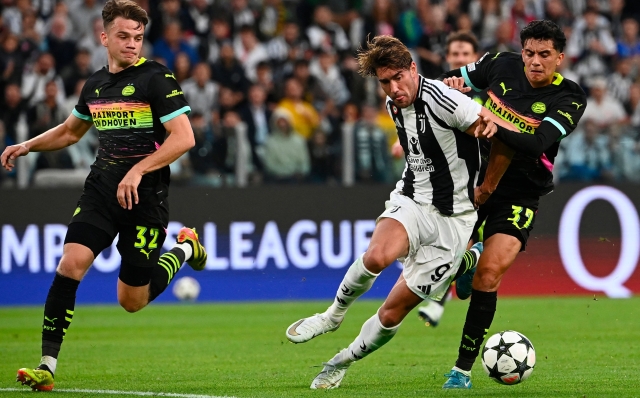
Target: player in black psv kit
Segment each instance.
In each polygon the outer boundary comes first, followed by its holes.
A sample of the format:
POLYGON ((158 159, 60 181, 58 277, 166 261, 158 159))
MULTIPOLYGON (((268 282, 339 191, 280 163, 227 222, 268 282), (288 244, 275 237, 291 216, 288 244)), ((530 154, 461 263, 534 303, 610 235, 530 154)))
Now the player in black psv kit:
POLYGON ((182 114, 188 113, 190 109, 179 86, 170 70, 158 63, 141 58, 136 64, 118 73, 111 73, 104 67, 88 79, 73 113, 77 118, 92 122, 98 130, 100 144, 96 160, 86 181, 84 191, 71 222, 65 242, 79 243, 91 248, 94 253, 98 253, 110 245, 116 234, 120 233, 118 249, 124 257, 119 279, 131 286, 141 286, 148 283, 149 268, 159 260, 159 250, 166 236, 165 229, 168 223, 168 207, 169 169, 168 165, 143 176, 137 189, 139 203, 130 209, 122 208, 117 199, 118 185, 134 165, 157 150, 164 142, 166 131, 163 122, 182 114), (87 225, 98 227, 102 232, 95 234, 87 234, 87 225), (150 242, 144 245, 142 239, 150 242))
POLYGON ((42 333, 42 356, 39 367, 18 369, 16 380, 35 390, 48 391, 53 389, 58 354, 64 337, 74 315, 75 299, 78 285, 99 253, 110 245, 119 233, 117 248, 122 258, 117 289, 119 304, 129 312, 139 311, 163 292, 185 261, 196 270, 204 269, 207 256, 194 229, 182 228, 172 249, 161 256, 160 251, 166 236, 168 213, 169 164, 194 146, 194 137, 187 115, 190 109, 179 86, 170 70, 159 64, 139 57, 145 26, 148 22, 146 12, 132 0, 108 0, 102 12, 105 31, 101 35, 102 45, 107 48, 108 65, 91 76, 85 84, 77 105, 65 122, 26 142, 6 148, 0 158, 2 166, 11 171, 15 159, 31 152, 56 150, 76 143, 93 124, 99 130, 99 147, 97 157, 86 180, 83 192, 70 222, 64 244, 64 250, 45 303, 42 333))
MULTIPOLYGON (((563 51, 566 39, 559 27, 549 21, 533 21, 521 31, 522 54, 512 53, 485 54, 479 61, 445 74, 444 83, 463 90, 486 91, 488 97, 483 105, 497 116, 515 125, 520 132, 509 131, 498 125, 494 137, 515 151, 511 162, 501 179, 489 173, 475 192, 476 204, 480 205, 478 213, 478 223, 484 222, 484 248, 472 281, 471 300, 462 334, 458 358, 443 388, 471 388, 470 371, 492 322, 496 310, 497 292, 502 276, 514 261, 519 251, 524 250, 535 221, 540 197, 553 191, 553 165, 561 141, 574 130, 586 107, 586 97, 579 85, 565 78, 555 71, 564 56, 563 51)), ((464 283, 464 277, 456 282, 464 283)))
MULTIPOLYGON (((141 58, 134 65, 117 73, 112 73, 105 67, 95 73, 86 81, 77 105, 72 113, 80 119, 92 122, 98 130, 100 145, 95 163, 91 167, 92 172, 103 176, 101 184, 109 189, 102 194, 112 194, 126 174, 140 159, 152 154, 163 144, 167 132, 164 123, 182 114, 189 114, 190 108, 172 72, 162 64, 141 58)), ((169 166, 164 166, 158 170, 143 176, 138 189, 152 189, 158 188, 164 191, 169 183, 169 166)))
POLYGON ((117 73, 110 73, 106 67, 93 74, 86 82, 78 102, 72 114, 80 119, 92 122, 98 130, 100 143, 96 160, 86 181, 83 193, 70 224, 65 243, 78 243, 90 248, 96 256, 110 245, 119 232, 118 249, 123 259, 118 279, 130 286, 143 286, 149 283, 152 268, 158 263, 168 221, 168 194, 170 174, 168 165, 143 176, 137 188, 139 201, 128 209, 121 206, 117 198, 118 186, 134 165, 144 158, 154 153, 164 142, 167 131, 163 123, 191 111, 171 71, 161 64, 141 58, 136 64, 117 73), (95 226, 101 231, 91 231, 95 226))
POLYGON ((509 166, 495 190, 481 186, 481 191, 493 192, 479 210, 479 219, 487 220, 484 231, 485 239, 497 233, 505 233, 513 236, 522 242, 520 250, 524 250, 538 207, 539 197, 550 193, 553 189, 553 165, 561 140, 571 133, 582 115, 586 101, 585 95, 580 86, 556 72, 550 85, 534 89, 526 78, 521 54, 512 53, 486 54, 469 72, 469 66, 459 69, 464 79, 476 91, 480 87, 487 88, 484 106, 496 115, 518 127, 522 134, 517 134, 499 129, 495 136, 504 143, 516 151, 509 166), (515 63, 521 68, 513 68, 515 63))

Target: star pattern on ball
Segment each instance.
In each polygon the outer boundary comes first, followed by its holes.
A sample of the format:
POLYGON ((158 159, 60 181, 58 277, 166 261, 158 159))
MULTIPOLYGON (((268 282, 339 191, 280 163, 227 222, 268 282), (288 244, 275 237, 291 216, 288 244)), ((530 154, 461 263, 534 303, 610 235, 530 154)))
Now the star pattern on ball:
POLYGON ((529 340, 529 339, 521 335, 521 339, 520 343, 524 344, 527 348, 527 350, 533 349, 533 346, 529 340))
POLYGON ((526 358, 523 362, 518 362, 516 359, 515 361, 517 365, 517 370, 521 375, 527 370, 532 368, 532 367, 528 365, 526 358))
MULTIPOLYGON (((518 371, 521 375, 522 374, 527 370, 532 368, 532 366, 529 366, 528 361, 528 356, 524 361, 520 362, 519 363, 516 359, 516 363, 518 366, 518 371)), ((523 336, 520 337, 522 337, 520 342, 518 343, 525 345, 528 353, 531 350, 533 350, 533 346, 529 340, 523 336)))
POLYGON ((502 355, 506 355, 511 356, 509 352, 509 349, 516 343, 509 343, 505 342, 501 337, 500 342, 500 343, 498 347, 498 358, 499 360, 502 355))

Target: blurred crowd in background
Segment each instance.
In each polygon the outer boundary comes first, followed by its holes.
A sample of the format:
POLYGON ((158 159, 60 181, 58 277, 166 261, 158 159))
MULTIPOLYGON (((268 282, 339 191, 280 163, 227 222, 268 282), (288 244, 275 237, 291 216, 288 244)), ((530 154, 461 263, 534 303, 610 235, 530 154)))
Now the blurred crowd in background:
MULTIPOLYGON (((559 181, 640 181, 640 0, 286 0, 138 0, 150 15, 142 56, 167 65, 173 72, 193 110, 190 115, 197 145, 172 165, 172 184, 220 187, 276 183, 391 183, 400 177, 405 159, 392 157, 390 149, 396 138, 395 126, 385 110, 384 97, 375 78, 360 78, 354 54, 370 35, 396 35, 411 49, 421 74, 433 79, 449 69, 445 61, 446 36, 455 31, 472 31, 478 38, 482 52, 520 51, 519 30, 534 19, 551 19, 564 29, 568 40, 561 72, 564 77, 580 83, 588 95, 588 104, 579 127, 562 143, 554 171, 559 181)), ((100 43, 102 0, 0 0, 0 148, 35 136, 64 121, 76 103, 85 79, 107 63, 106 50, 100 43)), ((26 185, 76 182, 81 184, 95 156, 99 135, 93 127, 78 144, 60 151, 29 155, 26 185), (62 176, 75 175, 79 178, 51 178, 59 171, 62 176)), ((15 168, 11 175, 0 171, 0 187, 18 187, 15 168)))

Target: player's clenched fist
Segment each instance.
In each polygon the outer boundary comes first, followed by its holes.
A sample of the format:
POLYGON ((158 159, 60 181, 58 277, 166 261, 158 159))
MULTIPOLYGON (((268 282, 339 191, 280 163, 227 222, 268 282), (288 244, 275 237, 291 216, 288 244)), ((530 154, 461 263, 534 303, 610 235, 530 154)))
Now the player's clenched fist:
POLYGON ((29 153, 29 149, 23 144, 19 144, 17 145, 13 145, 6 148, 5 149, 0 157, 0 160, 2 167, 9 171, 12 171, 14 164, 15 159, 20 156, 23 156, 29 153))
POLYGON ((449 77, 444 79, 443 78, 443 83, 449 87, 457 90, 463 93, 469 92, 472 89, 469 87, 465 87, 465 83, 464 78, 460 77, 449 77))
POLYGON ((481 112, 478 114, 480 122, 476 128, 473 135, 477 138, 483 138, 488 139, 492 137, 497 131, 497 127, 493 121, 487 116, 483 116, 481 112))
POLYGON ((474 207, 477 209, 487 201, 491 194, 491 193, 484 190, 482 186, 478 186, 474 188, 474 207))

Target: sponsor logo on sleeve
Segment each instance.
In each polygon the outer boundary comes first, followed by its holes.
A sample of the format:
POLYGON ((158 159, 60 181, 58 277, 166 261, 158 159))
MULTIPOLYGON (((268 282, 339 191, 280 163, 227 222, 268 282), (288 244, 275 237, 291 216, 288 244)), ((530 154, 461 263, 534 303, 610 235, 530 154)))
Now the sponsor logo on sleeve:
POLYGON ((490 52, 486 52, 476 63, 476 64, 480 64, 483 60, 489 53, 490 52))
POLYGON ((574 125, 574 123, 572 119, 572 117, 569 113, 558 110, 557 112, 566 118, 567 118, 571 125, 574 125))
POLYGON ((172 92, 171 93, 166 95, 166 98, 169 98, 174 97, 179 95, 183 95, 183 91, 176 90, 172 90, 172 92))

